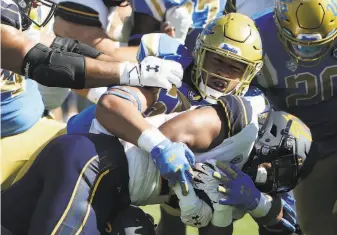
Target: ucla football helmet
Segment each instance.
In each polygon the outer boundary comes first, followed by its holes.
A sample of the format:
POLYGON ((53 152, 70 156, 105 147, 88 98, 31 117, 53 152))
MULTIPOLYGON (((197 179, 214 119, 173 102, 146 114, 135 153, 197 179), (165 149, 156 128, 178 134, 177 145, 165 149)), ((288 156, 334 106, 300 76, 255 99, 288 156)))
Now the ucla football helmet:
POLYGON ((255 143, 254 147, 249 159, 243 168, 243 171, 252 177, 261 192, 274 193, 286 192, 291 190, 300 182, 300 171, 311 147, 312 138, 310 130, 300 119, 288 113, 281 111, 271 111, 268 113, 262 114, 259 118, 260 130, 258 138, 255 143), (266 168, 259 167, 264 164, 268 164, 266 168))
POLYGON ((325 56, 331 49, 335 42, 337 35, 337 1, 335 0, 283 0, 276 0, 275 6, 274 17, 279 37, 289 54, 300 64, 304 65, 317 64, 323 56, 325 56))
POLYGON ((242 14, 236 13, 231 13, 217 18, 208 23, 198 37, 194 51, 194 55, 195 59, 192 80, 193 83, 203 97, 210 102, 215 100, 219 97, 228 94, 243 95, 247 90, 252 79, 261 70, 263 63, 263 57, 262 42, 258 31, 252 19, 242 14), (232 80, 226 77, 220 75, 215 72, 208 71, 204 66, 205 62, 205 55, 209 52, 214 53, 240 63, 244 65, 244 71, 236 86, 231 86, 232 80), (222 80, 227 86, 222 92, 211 88, 208 84, 208 80, 211 76, 222 80))

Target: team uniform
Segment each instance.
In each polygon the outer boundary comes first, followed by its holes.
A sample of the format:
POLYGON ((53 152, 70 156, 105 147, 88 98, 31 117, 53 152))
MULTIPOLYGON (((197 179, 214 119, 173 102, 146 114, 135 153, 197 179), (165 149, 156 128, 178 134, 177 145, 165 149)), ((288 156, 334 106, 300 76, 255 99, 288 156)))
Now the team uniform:
MULTIPOLYGON (((67 21, 79 24, 102 28, 106 32, 108 31, 112 23, 113 18, 112 15, 114 12, 116 4, 112 3, 115 1, 97 0, 58 0, 54 1, 60 5, 63 10, 56 11, 55 15, 60 17, 67 21)), ((116 42, 116 46, 120 46, 118 42, 116 42)))
MULTIPOLYGON (((203 27, 213 19, 226 13, 236 11, 249 16, 266 8, 273 6, 273 1, 261 0, 247 1, 249 0, 239 0, 235 1, 217 0, 208 1, 184 0, 175 1, 165 0, 135 0, 129 2, 132 8, 133 14, 137 13, 146 15, 158 22, 165 22, 165 15, 168 9, 182 6, 187 8, 187 14, 189 14, 192 21, 185 43, 191 52, 193 50, 197 36, 201 32, 203 27)), ((62 11, 57 11, 55 16, 59 16, 66 20, 74 23, 103 28, 107 32, 111 26, 115 7, 114 1, 100 0, 95 0, 94 2, 90 0, 58 0, 57 3, 61 5, 63 9, 62 11)), ((144 32, 135 32, 130 34, 129 43, 133 45, 133 41, 138 41, 144 33, 144 32)), ((159 32, 159 27, 152 32, 146 32, 147 33, 159 32)), ((133 22, 134 26, 137 22, 133 22)), ((116 41, 116 47, 118 44, 116 41)))
MULTIPOLYGON (((188 109, 193 106, 200 105, 208 104, 208 102, 203 99, 199 93, 192 88, 194 84, 191 84, 191 67, 188 67, 184 74, 183 83, 181 87, 177 88, 173 86, 170 90, 162 89, 164 88, 155 89, 154 96, 156 101, 143 113, 144 117, 148 117, 160 114, 169 114, 175 112, 179 112, 184 111, 188 109)), ((76 133, 88 133, 92 122, 94 120, 96 111, 96 104, 87 108, 75 116, 70 119, 67 124, 67 133, 71 134, 76 133)), ((248 99, 254 108, 254 112, 258 113, 262 113, 268 111, 269 107, 269 103, 265 98, 262 91, 255 87, 251 87, 246 94, 247 101, 248 99)))
MULTIPOLYGON (((336 199, 336 190, 332 189, 330 185, 336 185, 333 181, 337 176, 326 172, 334 172, 337 165, 337 115, 337 99, 334 93, 337 91, 337 71, 336 42, 326 56, 321 59, 318 64, 308 67, 299 66, 291 58, 278 38, 276 26, 273 17, 273 9, 269 9, 261 14, 254 16, 255 20, 260 32, 265 52, 265 64, 262 75, 258 77, 256 81, 264 88, 266 96, 276 108, 293 114, 298 117, 306 123, 312 132, 313 142, 311 149, 310 154, 304 166, 303 176, 307 176, 311 171, 313 166, 318 159, 323 159, 315 164, 316 174, 308 176, 310 177, 297 187, 304 187, 307 189, 302 193, 298 192, 297 197, 297 204, 299 214, 299 218, 306 227, 315 226, 314 221, 306 220, 306 214, 314 211, 317 215, 330 214, 333 212, 323 210, 330 210, 333 206, 334 200, 319 199, 326 197, 326 190, 335 190, 329 194, 336 199), (314 201, 320 201, 320 203, 314 203, 304 204, 307 200, 314 201), (322 207, 322 202, 326 205, 322 207)), ((332 219, 330 218, 322 218, 322 221, 332 219)), ((315 233, 322 233, 318 229, 315 233)))
MULTIPOLYGON (((243 14, 249 16, 273 5, 273 1, 259 0, 250 1, 246 0, 228 0, 214 0, 210 1, 184 0, 177 1, 163 0, 133 0, 131 4, 134 12, 148 15, 160 22, 165 22, 165 15, 168 9, 176 7, 183 7, 187 8, 187 12, 189 13, 192 20, 185 40, 185 44, 191 54, 194 48, 197 37, 202 31, 204 26, 214 19, 222 15, 232 12, 238 12, 243 14)), ((136 34, 134 35, 130 35, 130 41, 141 38, 142 34, 136 34)))
POLYGON ((318 150, 321 157, 326 156, 337 150, 337 145, 328 143, 336 143, 337 139, 337 116, 333 114, 337 113, 337 99, 334 95, 337 90, 337 83, 335 79, 337 76, 337 59, 332 53, 333 51, 322 59, 318 65, 309 67, 298 66, 284 49, 283 44, 279 41, 275 24, 273 20, 273 10, 271 8, 255 20, 259 28, 266 54, 265 59, 265 65, 263 69, 263 76, 258 77, 259 84, 267 90, 266 95, 275 107, 293 114, 298 117, 309 126, 313 136, 313 141, 323 144, 318 150))
MULTIPOLYGON (((90 129, 92 133, 101 133, 101 135, 91 134, 75 134, 61 136, 52 141, 41 153, 25 176, 2 194, 3 205, 2 210, 2 225, 16 234, 25 233, 40 234, 63 232, 81 232, 91 234, 99 234, 97 228, 104 234, 105 222, 115 218, 117 212, 130 204, 139 205, 144 205, 168 202, 170 198, 169 188, 166 180, 162 179, 158 170, 152 160, 146 152, 131 144, 113 137, 95 119, 90 129)), ((200 162, 212 159, 218 159, 228 163, 231 162, 241 166, 246 162, 257 138, 259 128, 256 115, 252 111, 250 104, 243 98, 227 95, 221 101, 223 115, 230 118, 224 122, 226 137, 220 145, 204 153, 196 153, 196 160, 200 162)), ((173 113, 168 115, 158 115, 146 119, 153 125, 158 126, 180 114, 181 113, 173 113)))
MULTIPOLYGON (((9 71, 1 69, 1 146, 2 150, 1 161, 1 185, 3 189, 10 185, 18 171, 31 156, 38 153, 41 148, 63 128, 63 125, 43 116, 45 107, 36 82, 30 79, 25 79, 24 77, 9 71), (17 148, 18 143, 20 143, 20 148, 17 148)), ((21 18, 19 10, 16 4, 10 0, 1 0, 1 24, 5 24, 21 30, 21 18)), ((28 30, 27 34, 31 33, 28 30)))

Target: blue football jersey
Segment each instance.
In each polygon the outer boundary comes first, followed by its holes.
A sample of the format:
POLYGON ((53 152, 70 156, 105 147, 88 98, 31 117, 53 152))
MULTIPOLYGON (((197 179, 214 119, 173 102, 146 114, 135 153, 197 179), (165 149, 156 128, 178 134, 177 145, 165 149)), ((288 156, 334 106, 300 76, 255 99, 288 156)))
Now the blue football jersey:
POLYGON ((165 15, 166 10, 170 8, 184 5, 188 8, 192 15, 193 24, 192 25, 193 28, 197 28, 202 27, 210 21, 218 16, 223 15, 225 10, 226 0, 214 0, 210 1, 192 0, 132 0, 131 3, 133 10, 136 12, 144 13, 153 17, 160 22, 164 21, 165 15))
POLYGON ((314 141, 319 141, 332 136, 337 136, 337 60, 332 55, 332 51, 327 54, 319 63, 314 66, 308 67, 301 66, 294 62, 279 39, 277 33, 277 29, 273 17, 273 9, 269 9, 259 15, 256 15, 254 18, 261 35, 265 54, 264 67, 261 75, 257 77, 257 81, 262 87, 266 88, 266 95, 273 105, 278 108, 293 114, 301 119, 310 127, 314 141))

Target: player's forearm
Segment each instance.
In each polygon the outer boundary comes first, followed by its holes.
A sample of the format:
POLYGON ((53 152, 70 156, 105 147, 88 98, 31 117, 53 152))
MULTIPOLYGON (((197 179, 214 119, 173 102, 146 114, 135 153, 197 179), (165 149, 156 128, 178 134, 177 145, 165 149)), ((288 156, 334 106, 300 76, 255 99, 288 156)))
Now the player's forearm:
POLYGON ((283 214, 282 205, 281 199, 277 197, 272 197, 268 195, 265 194, 263 195, 266 199, 264 203, 260 203, 263 201, 261 199, 260 202, 258 206, 255 210, 249 212, 250 214, 259 225, 266 225, 275 224, 282 219, 283 214))
MULTIPOLYGON (((2 68, 9 70, 22 75, 32 75, 29 77, 35 80, 38 76, 35 69, 45 62, 47 67, 50 62, 49 56, 51 56, 52 51, 49 47, 55 38, 44 35, 40 39, 43 49, 37 49, 33 51, 37 44, 38 43, 28 38, 25 34, 14 28, 6 25, 1 25, 1 34, 2 38, 1 43, 2 57, 7 59, 2 61, 2 68), (28 66, 24 66, 24 61, 25 63, 28 66)), ((81 79, 85 79, 84 86, 88 88, 95 87, 107 86, 115 84, 119 84, 119 63, 111 62, 110 63, 85 57, 82 61, 83 66, 78 66, 73 73, 79 73, 84 75, 81 79), (82 71, 83 67, 86 69, 82 71)), ((66 84, 56 84, 50 80, 52 80, 51 76, 43 76, 36 81, 47 86, 53 86, 66 87, 66 84)), ((80 56, 68 57, 68 65, 72 66, 72 62, 77 65, 81 64, 81 60, 80 56)), ((61 56, 58 61, 53 60, 54 63, 62 63, 62 58, 66 58, 61 56)), ((50 75, 55 75, 57 71, 50 71, 50 75)), ((71 88, 77 88, 75 87, 68 86, 71 88)))
POLYGON ((101 87, 115 85, 120 84, 120 74, 119 63, 113 62, 98 61, 94 59, 88 58, 86 56, 85 61, 85 88, 101 87))
POLYGON ((112 61, 121 62, 126 61, 133 62, 137 62, 136 57, 138 49, 139 48, 135 46, 131 47, 119 47, 119 43, 115 42, 106 35, 104 31, 101 32, 101 31, 96 34, 96 38, 92 38, 85 43, 87 43, 97 49, 103 52, 110 57, 112 61))
POLYGON ((98 103, 97 107, 96 116, 97 119, 102 126, 112 134, 133 144, 137 145, 138 138, 146 129, 152 128, 148 123, 143 117, 141 113, 146 109, 148 100, 146 100, 145 96, 138 94, 138 101, 133 97, 126 93, 118 90, 110 90, 113 92, 118 92, 121 96, 125 97, 129 97, 130 100, 127 100, 112 94, 103 96, 98 103), (141 110, 139 110, 139 103, 137 102, 141 102, 141 110))
POLYGON ((116 61, 122 61, 137 62, 136 55, 137 55, 138 47, 139 46, 130 46, 128 47, 122 47, 116 48, 113 54, 114 55, 109 55, 116 61))
POLYGON ((69 22, 65 20, 60 17, 55 17, 54 30, 55 34, 61 37, 67 37, 82 41, 87 44, 92 46, 98 50, 109 56, 113 61, 120 62, 128 61, 132 62, 136 62, 137 47, 133 47, 129 48, 125 47, 119 48, 119 43, 112 41, 102 28, 98 27, 88 26, 69 22))
POLYGON ((190 148, 198 150, 207 149, 212 143, 219 135, 221 130, 221 120, 218 115, 216 109, 209 107, 205 108, 188 111, 176 117, 165 123, 159 128, 163 134, 173 141, 186 143, 190 148))
POLYGON ((36 45, 36 42, 30 39, 23 33, 13 27, 1 24, 0 26, 1 32, 1 58, 2 56, 1 67, 4 69, 12 71, 19 74, 22 74, 22 68, 23 60, 25 56, 32 47, 36 45))

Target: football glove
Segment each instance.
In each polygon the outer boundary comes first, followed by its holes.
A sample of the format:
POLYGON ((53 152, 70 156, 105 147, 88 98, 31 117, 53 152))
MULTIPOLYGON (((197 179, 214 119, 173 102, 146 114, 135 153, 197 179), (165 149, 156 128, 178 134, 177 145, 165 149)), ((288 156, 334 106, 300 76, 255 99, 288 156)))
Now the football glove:
POLYGON ((213 177, 219 180, 223 185, 218 187, 219 192, 221 192, 225 195, 219 201, 220 204, 225 205, 231 205, 243 210, 250 211, 254 210, 259 205, 260 199, 262 195, 260 191, 255 187, 254 183, 251 178, 246 174, 241 171, 238 167, 232 164, 229 166, 217 160, 216 165, 221 171, 213 173, 213 177))
POLYGON ((172 142, 166 138, 151 150, 150 154, 155 164, 159 170, 162 177, 168 180, 170 186, 174 186, 177 182, 180 184, 183 195, 187 195, 189 191, 188 182, 192 180, 192 174, 193 172, 191 166, 194 166, 195 162, 195 158, 193 153, 185 144, 172 142))
POLYGON ((214 210, 211 222, 217 227, 227 227, 232 223, 233 219, 232 212, 233 208, 231 206, 223 205, 219 204, 219 200, 220 200, 223 194, 218 191, 218 187, 220 186, 220 181, 213 177, 213 173, 217 170, 215 166, 215 161, 210 160, 205 163, 197 163, 193 169, 193 188, 204 191, 210 199, 214 210))
POLYGON ((207 226, 211 220, 212 218, 212 210, 210 206, 205 202, 198 197, 193 189, 192 183, 188 182, 189 187, 192 188, 187 196, 183 195, 180 188, 178 184, 172 187, 173 190, 177 196, 179 200, 179 205, 181 212, 181 213, 180 217, 183 223, 189 226, 198 228, 207 226))
POLYGON ((131 63, 127 62, 120 63, 120 84, 124 85, 139 86, 158 87, 166 89, 172 89, 172 84, 179 88, 182 85, 183 69, 180 63, 170 60, 166 60, 151 56, 147 57, 138 64, 131 63))

